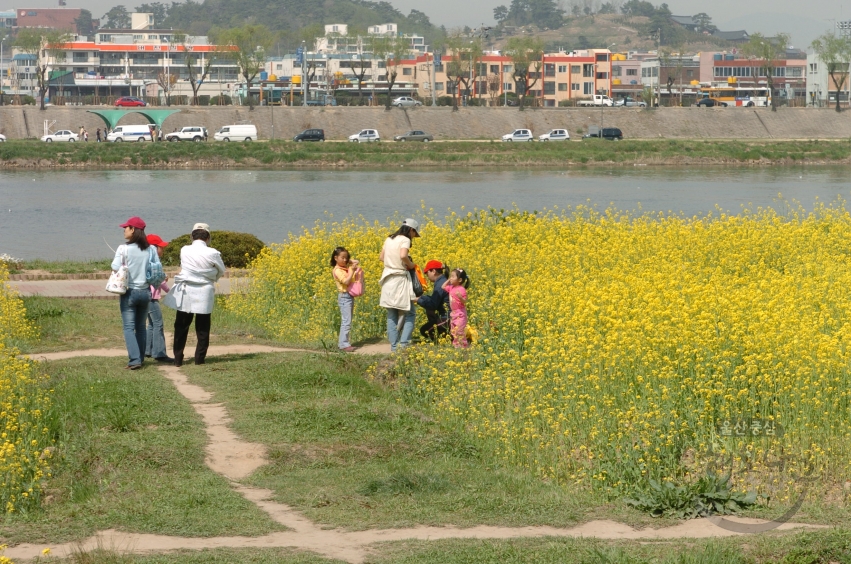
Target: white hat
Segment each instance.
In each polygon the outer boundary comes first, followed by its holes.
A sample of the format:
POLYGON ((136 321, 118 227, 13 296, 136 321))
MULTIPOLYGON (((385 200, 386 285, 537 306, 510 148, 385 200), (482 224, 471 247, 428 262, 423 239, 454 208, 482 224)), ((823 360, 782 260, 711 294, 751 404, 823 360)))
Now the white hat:
POLYGON ((209 225, 205 223, 196 223, 193 227, 192 231, 199 230, 203 230, 208 232, 209 234, 210 230, 209 225))
POLYGON ((419 234, 419 224, 415 219, 411 218, 406 218, 402 223, 403 226, 407 226, 414 230, 419 234))

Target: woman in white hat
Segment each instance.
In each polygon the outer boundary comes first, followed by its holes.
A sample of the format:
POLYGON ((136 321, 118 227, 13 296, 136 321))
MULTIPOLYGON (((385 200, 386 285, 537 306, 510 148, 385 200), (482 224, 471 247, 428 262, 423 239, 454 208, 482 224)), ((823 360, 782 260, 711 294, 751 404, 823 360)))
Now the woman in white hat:
POLYGON ((190 326, 194 317, 197 342, 195 356, 195 364, 204 364, 208 348, 211 323, 211 315, 215 301, 215 283, 226 271, 219 251, 209 247, 211 238, 209 225, 203 223, 195 223, 191 234, 192 244, 182 247, 180 254, 181 271, 174 279, 174 284, 166 297, 162 299, 162 304, 177 310, 174 326, 174 339, 173 350, 175 366, 182 366, 185 346, 190 326))
POLYGON ((409 346, 414 327, 416 311, 414 305, 416 298, 408 271, 416 268, 409 255, 413 237, 419 237, 417 220, 409 218, 404 220, 399 229, 385 240, 378 259, 384 262, 384 268, 380 281, 381 290, 380 305, 387 310, 387 330, 392 352, 409 346))

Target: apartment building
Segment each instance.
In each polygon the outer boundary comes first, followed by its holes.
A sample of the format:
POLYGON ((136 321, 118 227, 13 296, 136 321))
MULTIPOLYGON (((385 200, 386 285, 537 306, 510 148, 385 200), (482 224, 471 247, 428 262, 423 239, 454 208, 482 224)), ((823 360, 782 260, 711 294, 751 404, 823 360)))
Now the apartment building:
MULTIPOLYGON (((530 69, 527 81, 528 90, 527 97, 537 99, 542 106, 549 107, 598 94, 610 95, 612 90, 612 53, 607 49, 589 49, 569 52, 547 53, 530 69)), ((495 52, 483 55, 470 70, 470 78, 447 76, 447 62, 453 60, 453 54, 444 55, 435 67, 434 91, 436 96, 472 97, 486 100, 492 103, 499 97, 510 93, 517 94, 518 84, 515 80, 513 60, 509 57, 495 52)), ((422 74, 429 71, 431 57, 423 56, 414 62, 422 74)), ((418 93, 422 96, 432 96, 427 79, 420 82, 418 93)))
POLYGON ((388 23, 380 25, 369 26, 366 36, 356 35, 351 37, 348 33, 348 26, 344 24, 333 24, 325 25, 325 36, 316 38, 314 44, 310 50, 319 53, 348 54, 372 53, 371 39, 378 37, 392 37, 404 42, 412 53, 426 53, 429 49, 424 37, 414 34, 400 34, 396 23, 388 23))
MULTIPOLYGON (((141 26, 136 29, 99 29, 93 38, 76 36, 64 46, 64 60, 48 60, 50 82, 48 97, 53 98, 60 96, 68 98, 87 96, 137 96, 143 98, 164 97, 164 87, 158 83, 171 84, 170 94, 192 96, 186 54, 191 53, 192 62, 198 76, 212 57, 210 73, 199 90, 199 95, 232 94, 239 79, 237 64, 224 49, 208 43, 206 37, 190 36, 177 43, 173 30, 157 29, 141 26)), ((37 91, 35 56, 24 53, 15 53, 9 69, 10 93, 35 95, 37 91)), ((143 20, 137 19, 134 24, 143 20)))

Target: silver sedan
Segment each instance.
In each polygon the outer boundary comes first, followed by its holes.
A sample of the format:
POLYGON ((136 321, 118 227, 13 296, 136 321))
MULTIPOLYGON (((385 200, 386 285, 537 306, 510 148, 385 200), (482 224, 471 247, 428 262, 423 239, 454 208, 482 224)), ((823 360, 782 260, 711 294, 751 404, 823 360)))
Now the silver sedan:
POLYGON ((434 137, 430 134, 420 130, 412 130, 400 135, 394 136, 394 140, 403 142, 408 141, 412 141, 429 142, 434 140, 434 137))

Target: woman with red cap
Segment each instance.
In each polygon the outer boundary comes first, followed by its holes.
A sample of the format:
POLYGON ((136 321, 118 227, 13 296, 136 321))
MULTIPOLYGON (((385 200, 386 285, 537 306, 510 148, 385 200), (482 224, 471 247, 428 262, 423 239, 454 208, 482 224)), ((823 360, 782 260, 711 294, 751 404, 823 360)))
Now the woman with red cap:
MULTIPOLYGON (((159 286, 150 286, 151 292, 151 302, 149 307, 145 356, 149 358, 153 357, 158 362, 170 363, 174 360, 167 355, 165 342, 163 317, 159 302, 160 298, 170 290, 165 279, 159 286)), ((156 249, 158 257, 162 259, 163 249, 169 244, 156 234, 149 234, 147 238, 148 243, 156 249)))
POLYGON ((120 296, 120 309, 122 317, 124 338, 128 354, 128 369, 135 370, 141 368, 146 347, 147 332, 146 327, 147 314, 151 300, 150 286, 147 280, 147 273, 151 262, 158 261, 157 255, 151 252, 145 232, 146 223, 135 215, 119 226, 124 228, 124 237, 127 243, 118 246, 111 268, 117 272, 123 263, 127 269, 128 290, 120 296))

